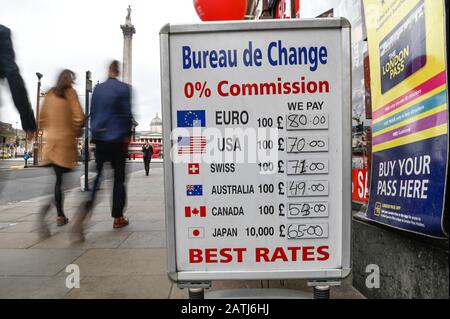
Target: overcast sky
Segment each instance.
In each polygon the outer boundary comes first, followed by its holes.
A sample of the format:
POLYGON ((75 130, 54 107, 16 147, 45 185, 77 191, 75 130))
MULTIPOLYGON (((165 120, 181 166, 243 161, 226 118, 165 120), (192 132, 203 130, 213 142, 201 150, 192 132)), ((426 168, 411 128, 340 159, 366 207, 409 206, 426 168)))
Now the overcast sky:
MULTIPOLYGON (((123 37, 120 25, 125 23, 128 4, 132 7, 132 22, 137 30, 133 38, 133 85, 134 89, 133 112, 139 124, 138 130, 149 130, 149 123, 157 111, 161 117, 160 94, 159 45, 159 30, 165 23, 195 23, 200 21, 195 11, 192 0, 169 0, 161 1, 139 0, 0 0, 0 23, 8 27, 12 30, 17 62, 25 81, 31 103, 34 110, 36 103, 37 79, 35 72, 43 73, 42 86, 44 91, 54 85, 58 74, 63 68, 69 68, 77 74, 76 90, 80 96, 80 100, 84 106, 85 71, 91 70, 94 84, 105 80, 108 62, 112 59, 122 60, 123 48, 123 37)), ((12 102, 7 83, 0 80, 0 120, 15 125, 18 120, 20 125, 20 118, 12 102)))

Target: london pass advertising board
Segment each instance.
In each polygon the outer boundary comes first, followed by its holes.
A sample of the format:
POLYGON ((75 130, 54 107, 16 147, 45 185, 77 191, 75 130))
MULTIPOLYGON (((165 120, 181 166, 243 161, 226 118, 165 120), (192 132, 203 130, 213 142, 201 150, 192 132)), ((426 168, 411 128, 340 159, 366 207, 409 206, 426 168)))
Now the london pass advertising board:
POLYGON ((388 0, 384 1, 372 0, 364 0, 368 38, 373 114, 372 130, 373 134, 373 155, 369 205, 366 215, 372 220, 408 231, 436 237, 444 237, 446 232, 444 222, 444 206, 447 170, 448 148, 448 102, 444 15, 444 2, 439 0, 388 0))
POLYGON ((166 205, 169 257, 168 270, 174 280, 199 280, 253 278, 339 278, 348 275, 350 266, 351 145, 349 25, 345 20, 334 19, 327 21, 285 21, 167 26, 161 33, 161 44, 165 143, 172 160, 166 162, 166 205))

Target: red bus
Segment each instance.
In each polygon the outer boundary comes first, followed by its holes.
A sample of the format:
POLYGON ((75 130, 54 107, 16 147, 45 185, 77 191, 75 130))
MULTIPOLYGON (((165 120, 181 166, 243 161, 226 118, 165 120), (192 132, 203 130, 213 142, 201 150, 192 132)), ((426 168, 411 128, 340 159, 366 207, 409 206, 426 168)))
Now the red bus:
MULTIPOLYGON (((128 148, 128 157, 129 159, 134 158, 143 158, 142 148, 145 143, 146 142, 137 141, 133 141, 129 143, 128 148)), ((153 151, 152 158, 161 158, 162 156, 162 143, 153 142, 149 142, 149 144, 153 147, 153 151)))

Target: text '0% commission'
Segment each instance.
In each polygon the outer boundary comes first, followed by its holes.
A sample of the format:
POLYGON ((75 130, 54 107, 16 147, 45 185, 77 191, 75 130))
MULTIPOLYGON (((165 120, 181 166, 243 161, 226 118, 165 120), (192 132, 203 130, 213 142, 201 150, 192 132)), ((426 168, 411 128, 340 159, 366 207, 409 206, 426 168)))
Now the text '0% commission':
POLYGON ((197 94, 199 98, 206 97, 210 97, 211 95, 211 90, 207 85, 207 81, 203 82, 197 82, 193 83, 191 82, 187 82, 184 86, 184 93, 187 98, 191 98, 195 95, 197 94))

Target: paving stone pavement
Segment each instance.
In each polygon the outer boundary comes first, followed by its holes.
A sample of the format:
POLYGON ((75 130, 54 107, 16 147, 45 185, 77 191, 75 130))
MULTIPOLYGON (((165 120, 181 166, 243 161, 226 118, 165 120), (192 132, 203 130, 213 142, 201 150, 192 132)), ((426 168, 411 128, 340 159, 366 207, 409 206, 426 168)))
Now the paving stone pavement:
MULTIPOLYGON (((130 225, 121 229, 113 229, 110 211, 111 181, 107 180, 103 183, 91 218, 86 225, 85 242, 73 242, 70 224, 56 228, 55 221, 56 213, 54 207, 44 220, 51 233, 50 237, 46 236, 44 229, 39 222, 39 207, 49 200, 49 195, 0 207, 0 298, 183 298, 187 298, 187 291, 179 289, 168 280, 166 273, 165 225, 164 206, 163 173, 162 167, 154 167, 147 178, 143 170, 131 173, 128 179, 128 202, 125 215, 130 219, 130 225), (66 267, 71 264, 78 265, 80 272, 80 288, 66 288, 66 282, 70 273, 66 271, 66 267)), ((311 291, 301 279, 287 281, 215 281, 207 294, 218 290, 267 287, 274 288, 286 288, 311 291)), ((68 190, 65 195, 65 210, 68 217, 72 218, 79 204, 87 195, 78 189, 68 190)), ((341 287, 332 289, 331 296, 335 298, 363 298, 351 285, 348 278, 341 287)))

